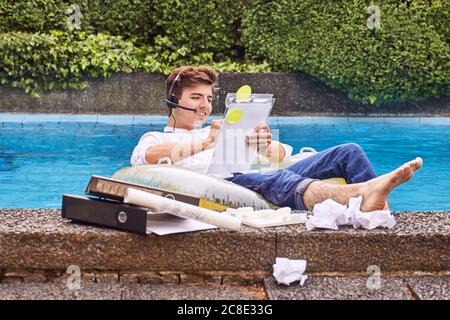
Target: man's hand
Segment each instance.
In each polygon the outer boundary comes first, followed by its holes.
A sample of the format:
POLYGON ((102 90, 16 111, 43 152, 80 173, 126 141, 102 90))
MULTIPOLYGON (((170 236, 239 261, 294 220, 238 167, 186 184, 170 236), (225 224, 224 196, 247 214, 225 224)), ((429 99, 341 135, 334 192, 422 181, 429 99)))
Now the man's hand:
POLYGON ((284 148, 280 143, 276 141, 272 141, 272 135, 270 129, 268 125, 264 123, 260 125, 255 128, 255 132, 248 134, 246 138, 247 143, 251 146, 256 146, 258 153, 270 158, 271 163, 277 163, 283 160, 285 156, 285 152, 284 148))
POLYGON ((215 144, 217 140, 220 130, 223 120, 212 120, 211 122, 211 126, 210 131, 208 136, 205 140, 204 142, 206 143, 206 148, 212 148, 215 144))
POLYGON ((246 138, 246 142, 249 146, 256 147, 258 152, 266 155, 266 151, 269 145, 271 144, 272 140, 272 134, 270 133, 270 129, 268 125, 264 123, 257 126, 254 130, 255 131, 248 134, 247 134, 246 138))

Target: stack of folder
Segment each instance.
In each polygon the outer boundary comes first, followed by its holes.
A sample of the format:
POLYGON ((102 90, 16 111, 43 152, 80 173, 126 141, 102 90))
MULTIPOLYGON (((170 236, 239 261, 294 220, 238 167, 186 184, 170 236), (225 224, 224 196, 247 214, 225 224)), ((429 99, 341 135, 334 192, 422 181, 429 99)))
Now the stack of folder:
POLYGON ((143 207, 124 203, 123 201, 128 188, 133 188, 193 205, 206 208, 223 210, 227 208, 226 206, 215 204, 205 200, 192 196, 152 187, 129 183, 95 175, 91 177, 85 192, 87 196, 83 196, 64 194, 62 202, 62 217, 76 221, 90 224, 143 234, 156 233, 161 235, 166 234, 211 229, 217 227, 212 225, 190 219, 185 219, 165 213, 156 213, 150 208, 143 207))

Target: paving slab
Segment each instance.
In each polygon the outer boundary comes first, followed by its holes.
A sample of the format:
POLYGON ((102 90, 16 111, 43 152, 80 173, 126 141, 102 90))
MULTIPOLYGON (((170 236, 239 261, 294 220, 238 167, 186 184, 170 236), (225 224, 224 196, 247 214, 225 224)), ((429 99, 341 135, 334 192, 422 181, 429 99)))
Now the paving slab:
POLYGON ((172 284, 162 285, 146 285, 135 284, 124 287, 122 299, 127 300, 212 300, 245 300, 264 299, 266 296, 263 288, 255 286, 251 287, 211 285, 212 286, 198 285, 176 285, 172 284))
POLYGON ((410 288, 414 293, 416 297, 422 300, 450 300, 450 276, 423 276, 421 277, 409 277, 405 279, 410 288))
POLYGON ((0 283, 0 300, 118 300, 122 299, 127 300, 229 300, 246 300, 265 299, 265 294, 263 288, 254 286, 250 287, 230 286, 201 286, 187 285, 159 284, 131 284, 127 285, 121 284, 90 283, 82 284, 80 289, 76 290, 69 290, 66 285, 58 283, 0 283))
POLYGON ((450 300, 450 276, 433 276, 381 277, 379 286, 370 286, 373 282, 368 283, 368 277, 356 276, 320 276, 310 275, 303 286, 293 282, 290 286, 277 284, 274 278, 268 277, 264 279, 264 286, 258 285, 245 286, 233 285, 177 284, 133 284, 82 282, 79 290, 70 290, 65 283, 57 282, 38 283, 13 281, 0 283, 0 300, 268 300, 406 300, 431 299, 450 300))
POLYGON ((59 283, 0 283, 0 300, 120 300, 123 288, 117 284, 105 284, 89 283, 83 284, 79 290, 69 290, 65 284, 59 283))
POLYGON ((379 288, 376 286, 371 286, 371 281, 367 287, 368 277, 334 277, 310 276, 301 287, 298 282, 292 283, 288 286, 282 284, 278 284, 274 278, 266 278, 264 281, 266 291, 270 300, 361 300, 409 300, 414 298, 409 293, 406 283, 400 278, 381 278, 379 288))

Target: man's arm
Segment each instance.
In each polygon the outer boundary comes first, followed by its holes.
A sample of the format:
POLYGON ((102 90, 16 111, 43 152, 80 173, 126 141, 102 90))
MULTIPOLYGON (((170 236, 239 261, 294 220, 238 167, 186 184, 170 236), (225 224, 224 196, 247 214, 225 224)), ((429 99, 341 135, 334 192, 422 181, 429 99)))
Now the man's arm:
POLYGON ((157 164, 159 160, 166 157, 170 158, 172 163, 175 163, 181 160, 208 149, 210 145, 210 141, 207 139, 204 140, 162 143, 150 147, 146 150, 145 159, 147 163, 152 164, 157 164))
POLYGON ((152 164, 157 164, 160 159, 168 156, 173 164, 181 160, 213 147, 216 141, 217 136, 218 136, 221 124, 221 120, 213 120, 211 123, 211 128, 208 136, 206 139, 194 141, 175 142, 163 143, 157 144, 150 147, 146 150, 145 159, 147 163, 152 164))

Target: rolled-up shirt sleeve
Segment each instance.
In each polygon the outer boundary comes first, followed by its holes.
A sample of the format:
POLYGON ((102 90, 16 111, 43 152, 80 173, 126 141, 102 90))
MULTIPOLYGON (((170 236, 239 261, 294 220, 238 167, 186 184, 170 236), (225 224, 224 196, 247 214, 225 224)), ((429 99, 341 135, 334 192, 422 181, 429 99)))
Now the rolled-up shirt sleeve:
POLYGON ((134 149, 131 157, 130 162, 132 166, 139 165, 145 165, 150 164, 145 160, 147 150, 151 147, 162 142, 158 135, 162 134, 161 133, 155 132, 150 132, 141 137, 141 138, 138 143, 134 149))

